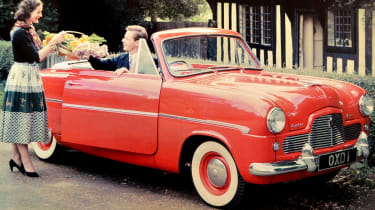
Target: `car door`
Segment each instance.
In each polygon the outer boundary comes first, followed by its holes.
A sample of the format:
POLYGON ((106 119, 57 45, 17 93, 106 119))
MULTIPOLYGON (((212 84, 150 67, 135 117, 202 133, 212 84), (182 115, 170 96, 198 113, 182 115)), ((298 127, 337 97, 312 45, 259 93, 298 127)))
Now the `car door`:
POLYGON ((137 153, 144 154, 152 154, 156 151, 157 145, 157 124, 160 92, 162 80, 157 70, 150 52, 145 41, 143 41, 138 52, 138 62, 136 68, 136 73, 125 73, 120 76, 116 76, 114 72, 97 70, 82 70, 70 75, 66 80, 63 98, 62 121, 62 141, 68 143, 137 153))

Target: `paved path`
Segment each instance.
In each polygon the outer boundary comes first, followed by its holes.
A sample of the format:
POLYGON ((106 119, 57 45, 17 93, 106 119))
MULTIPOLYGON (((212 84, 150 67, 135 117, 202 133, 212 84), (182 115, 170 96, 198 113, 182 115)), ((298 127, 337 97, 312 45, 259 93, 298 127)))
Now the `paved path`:
POLYGON ((133 166, 109 160, 98 158, 77 152, 68 152, 63 160, 58 163, 51 163, 40 161, 30 148, 33 161, 36 168, 41 177, 36 179, 24 176, 15 169, 17 172, 10 173, 8 164, 11 153, 11 149, 10 144, 0 143, 0 210, 15 209, 65 209, 177 209, 210 209, 201 201, 192 188, 188 185, 177 183, 181 180, 178 175, 170 174, 165 174, 160 171, 133 166))
MULTIPOLYGON (((121 209, 176 209, 180 210, 187 209, 212 209, 201 200, 195 191, 189 178, 185 178, 181 175, 164 173, 161 171, 130 165, 96 157, 73 151, 68 151, 60 158, 58 162, 52 163, 42 161, 37 158, 31 149, 32 158, 36 168, 41 177, 36 179, 26 177, 18 172, 10 172, 8 162, 11 155, 11 144, 0 143, 0 210, 27 209, 121 209)), ((340 181, 340 176, 335 182, 331 182, 322 186, 307 187, 299 182, 277 184, 264 186, 252 185, 247 185, 247 191, 241 206, 236 209, 357 209, 375 209, 375 190, 368 189, 365 193, 362 187, 351 186, 344 181, 340 181)))

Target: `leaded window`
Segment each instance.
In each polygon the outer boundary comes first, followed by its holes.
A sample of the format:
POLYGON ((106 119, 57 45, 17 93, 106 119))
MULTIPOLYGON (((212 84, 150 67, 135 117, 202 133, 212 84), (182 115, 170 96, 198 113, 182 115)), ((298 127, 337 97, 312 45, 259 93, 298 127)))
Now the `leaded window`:
POLYGON ((250 44, 253 44, 265 46, 271 46, 273 38, 273 23, 272 6, 256 6, 240 5, 239 10, 239 30, 243 37, 246 37, 246 41, 250 44))
POLYGON ((353 47, 353 43, 354 19, 353 11, 349 10, 336 9, 338 10, 328 11, 327 20, 328 32, 327 43, 328 47, 348 48, 352 48, 353 47))

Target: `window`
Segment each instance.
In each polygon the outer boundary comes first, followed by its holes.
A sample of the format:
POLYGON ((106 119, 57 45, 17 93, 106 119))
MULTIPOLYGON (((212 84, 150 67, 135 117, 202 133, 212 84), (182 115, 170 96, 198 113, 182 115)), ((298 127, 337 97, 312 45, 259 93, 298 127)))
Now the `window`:
POLYGON ((272 22, 273 22, 272 8, 269 6, 254 6, 240 5, 239 13, 239 22, 240 32, 246 39, 249 44, 253 44, 265 46, 271 46, 273 38, 273 26, 272 22))
POLYGON ((155 64, 155 62, 147 45, 147 43, 145 39, 140 39, 140 43, 138 47, 137 59, 136 64, 136 72, 140 74, 158 75, 159 73, 155 64))
POLYGON ((213 36, 186 36, 163 41, 162 46, 165 60, 169 70, 172 75, 178 77, 187 76, 222 70, 237 70, 241 67, 248 69, 258 69, 259 65, 250 52, 250 51, 243 41, 235 37, 229 36, 211 35, 213 36))
POLYGON ((328 11, 327 20, 327 43, 328 49, 336 49, 349 50, 353 49, 354 39, 354 12, 350 10, 343 10, 334 10, 328 11))

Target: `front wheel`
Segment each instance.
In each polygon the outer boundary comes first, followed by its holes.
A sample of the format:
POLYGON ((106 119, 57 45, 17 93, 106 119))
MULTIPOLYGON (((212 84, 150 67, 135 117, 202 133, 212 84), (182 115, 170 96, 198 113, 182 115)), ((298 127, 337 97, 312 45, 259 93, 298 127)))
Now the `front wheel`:
POLYGON ((239 173, 231 153, 222 145, 216 142, 208 141, 198 146, 193 155, 191 170, 193 183, 200 197, 208 204, 215 207, 227 208, 231 208, 239 204, 245 190, 245 182, 239 173))
MULTIPOLYGON (((47 144, 42 143, 44 142, 32 142, 32 146, 34 151, 39 159, 46 160, 54 160, 57 156, 61 148, 60 147, 62 146, 58 145, 58 144, 55 137, 53 136, 50 137, 52 138, 51 141, 47 144)), ((52 135, 51 132, 50 135, 52 135)))

